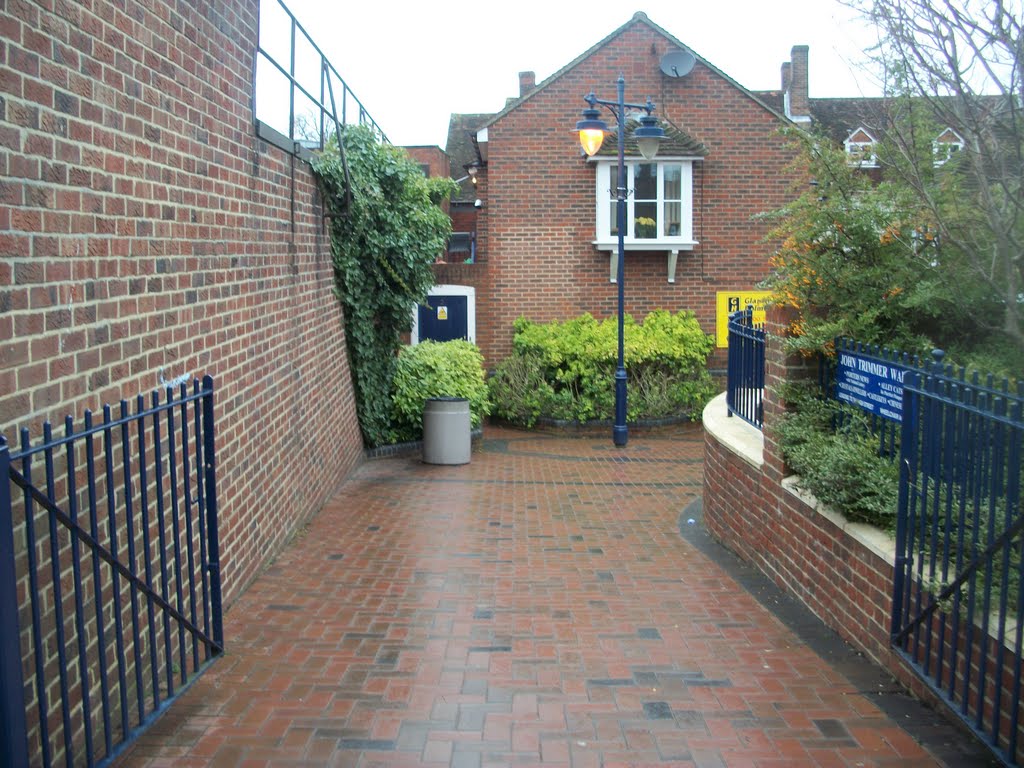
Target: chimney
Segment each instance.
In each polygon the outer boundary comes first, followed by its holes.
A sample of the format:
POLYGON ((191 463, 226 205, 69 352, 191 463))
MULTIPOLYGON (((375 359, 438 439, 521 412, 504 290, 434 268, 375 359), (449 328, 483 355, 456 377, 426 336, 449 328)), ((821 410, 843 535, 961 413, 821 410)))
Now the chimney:
POLYGON ((809 49, 807 45, 795 45, 791 50, 791 61, 782 65, 782 72, 783 88, 785 100, 785 109, 787 117, 798 122, 807 122, 811 120, 809 105, 808 80, 808 53, 809 49))
POLYGON ((535 78, 535 72, 531 71, 523 71, 519 73, 519 96, 520 98, 524 96, 529 92, 534 89, 536 83, 535 78))

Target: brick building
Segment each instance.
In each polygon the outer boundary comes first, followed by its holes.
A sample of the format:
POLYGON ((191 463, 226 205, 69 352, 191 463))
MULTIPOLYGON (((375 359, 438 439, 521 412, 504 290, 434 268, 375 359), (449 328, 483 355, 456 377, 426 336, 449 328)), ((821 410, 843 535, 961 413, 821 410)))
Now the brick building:
POLYGON ((766 274, 771 245, 763 241, 768 225, 753 219, 757 214, 777 208, 793 197, 792 176, 785 168, 792 157, 779 128, 807 120, 807 48, 799 45, 783 70, 783 90, 766 93, 747 90, 641 13, 538 85, 531 72, 520 73, 520 95, 495 115, 453 115, 447 148, 454 178, 466 177, 452 210, 457 226, 475 231, 475 262, 438 265, 438 284, 473 286, 476 298, 476 338, 491 367, 510 351, 513 320, 522 315, 539 322, 589 313, 602 318, 616 314, 614 199, 609 171, 616 157, 614 136, 606 140, 607 149, 588 161, 573 130, 590 91, 605 99, 614 99, 617 77, 625 75, 627 102, 643 103, 649 96, 669 137, 652 164, 640 164, 635 142, 627 141, 628 187, 637 190, 628 203, 625 275, 625 310, 639 318, 655 308, 694 310, 705 332, 715 332, 717 293, 753 289, 766 274), (693 64, 687 73, 672 69, 673 55, 693 64), (645 229, 640 219, 656 219, 654 234, 645 229))

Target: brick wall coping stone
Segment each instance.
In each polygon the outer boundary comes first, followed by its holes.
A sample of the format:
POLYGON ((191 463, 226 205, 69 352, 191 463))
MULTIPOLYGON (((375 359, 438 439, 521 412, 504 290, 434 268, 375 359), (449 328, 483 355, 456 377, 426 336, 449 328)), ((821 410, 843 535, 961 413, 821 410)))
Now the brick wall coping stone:
POLYGON ((808 507, 831 522, 834 526, 845 533, 890 565, 895 562, 895 540, 887 532, 873 525, 848 521, 845 516, 820 503, 811 493, 799 487, 800 476, 792 475, 782 480, 782 488, 799 499, 808 507))
POLYGON ((703 412, 702 418, 704 429, 714 437, 721 444, 759 471, 763 465, 763 455, 764 441, 762 432, 739 417, 728 415, 726 393, 722 392, 708 403, 703 412))
MULTIPOLYGON (((725 392, 711 400, 704 410, 703 417, 704 428, 724 447, 756 469, 763 468, 763 433, 740 418, 728 416, 725 392)), ((876 526, 848 521, 843 515, 819 503, 811 493, 799 488, 800 477, 793 475, 782 480, 782 489, 796 497, 806 505, 888 564, 893 564, 895 557, 895 543, 891 536, 876 526)))

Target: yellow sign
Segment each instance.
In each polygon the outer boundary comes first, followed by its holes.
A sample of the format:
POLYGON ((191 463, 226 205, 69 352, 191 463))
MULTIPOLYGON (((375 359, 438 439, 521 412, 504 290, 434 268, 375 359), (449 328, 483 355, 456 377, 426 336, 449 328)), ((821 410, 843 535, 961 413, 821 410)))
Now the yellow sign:
POLYGON ((744 309, 750 304, 753 308, 753 322, 757 324, 764 323, 766 304, 772 293, 768 291, 718 291, 716 297, 716 346, 725 349, 728 345, 728 322, 730 314, 744 309))
POLYGON ((437 320, 443 321, 448 319, 448 311, 446 306, 437 306, 437 320))

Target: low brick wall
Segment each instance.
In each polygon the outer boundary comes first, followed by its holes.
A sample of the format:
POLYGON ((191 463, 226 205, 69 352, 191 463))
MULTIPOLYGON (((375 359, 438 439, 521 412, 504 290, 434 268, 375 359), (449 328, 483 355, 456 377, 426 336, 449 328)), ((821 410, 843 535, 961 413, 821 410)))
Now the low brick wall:
POLYGON ((849 523, 841 516, 818 508, 814 499, 798 491, 792 478, 776 484, 766 472, 758 450, 762 439, 759 431, 734 417, 726 417, 725 394, 714 399, 705 410, 705 462, 703 504, 705 525, 716 538, 800 600, 828 626, 873 659, 887 667, 892 662, 889 640, 893 546, 887 535, 871 526, 849 523))
MULTIPOLYGON (((800 601, 827 626, 889 672, 903 687, 955 721, 954 714, 889 645, 895 544, 890 535, 873 526, 849 522, 842 516, 822 507, 813 497, 799 490, 797 477, 781 477, 785 473, 772 440, 736 417, 728 418, 724 393, 713 400, 704 410, 705 442, 703 493, 704 524, 713 536, 800 601)), ((1004 690, 1012 691, 1012 672, 1015 666, 1011 639, 1004 646, 1004 690)), ((971 661, 971 697, 977 698, 978 654, 971 661)), ((991 730, 992 688, 986 687, 986 728, 991 730)), ((966 648, 968 624, 963 622, 958 633, 957 647, 966 648)), ((987 648, 987 659, 995 659, 999 643, 993 635, 987 648)), ((931 626, 936 636, 943 630, 938 616, 931 626)), ((1024 721, 1018 723, 1018 744, 1024 739, 1024 721)), ((932 650, 932 675, 938 662, 936 645, 932 650)), ((1008 723, 1004 697, 1002 719, 1008 723)), ((948 669, 944 669, 944 686, 948 685, 948 669)))

